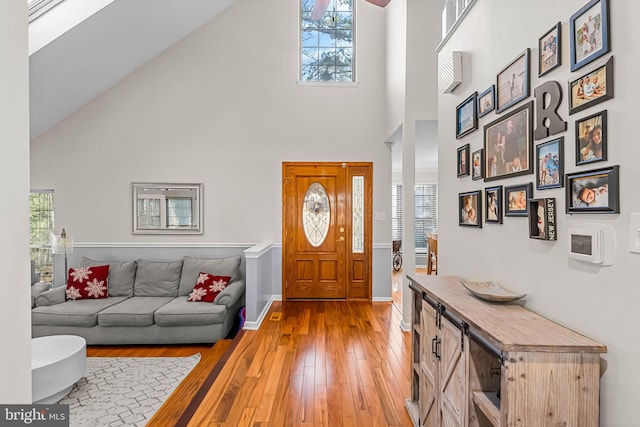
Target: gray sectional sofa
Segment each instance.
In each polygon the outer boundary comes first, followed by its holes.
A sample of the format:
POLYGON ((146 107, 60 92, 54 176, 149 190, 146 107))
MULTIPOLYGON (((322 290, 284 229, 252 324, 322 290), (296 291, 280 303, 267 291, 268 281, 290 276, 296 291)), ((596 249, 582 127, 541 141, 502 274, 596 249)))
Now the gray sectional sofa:
POLYGON ((79 267, 87 267, 109 264, 108 297, 100 299, 65 300, 65 287, 58 287, 38 294, 35 298, 35 306, 32 310, 32 337, 63 334, 82 336, 91 345, 166 344, 212 343, 227 336, 236 322, 240 308, 244 305, 245 282, 240 271, 241 256, 219 259, 204 259, 185 256, 182 260, 167 262, 140 260, 126 262, 98 261, 83 257, 79 267), (201 272, 221 276, 230 276, 231 280, 225 289, 217 295, 213 303, 186 301, 201 272))

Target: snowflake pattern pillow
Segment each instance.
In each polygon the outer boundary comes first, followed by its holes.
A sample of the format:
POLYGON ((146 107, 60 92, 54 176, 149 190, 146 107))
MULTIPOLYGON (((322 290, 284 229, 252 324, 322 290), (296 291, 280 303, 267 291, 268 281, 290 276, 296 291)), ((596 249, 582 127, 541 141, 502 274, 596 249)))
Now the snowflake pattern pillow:
POLYGON ((86 299, 92 299, 107 298, 107 294, 108 285, 107 281, 109 272, 109 265, 85 267, 76 269, 70 268, 67 282, 66 293, 67 299, 75 300, 86 299))
POLYGON ((230 276, 218 276, 200 272, 193 290, 188 297, 188 301, 197 302, 213 302, 216 297, 221 291, 225 289, 231 278, 230 276))

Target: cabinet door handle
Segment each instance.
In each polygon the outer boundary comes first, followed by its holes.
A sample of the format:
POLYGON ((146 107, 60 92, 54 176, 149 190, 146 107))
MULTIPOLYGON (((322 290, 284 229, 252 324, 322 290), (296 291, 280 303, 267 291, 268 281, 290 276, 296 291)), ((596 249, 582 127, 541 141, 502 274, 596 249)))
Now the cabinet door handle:
POLYGON ((438 360, 442 359, 441 358, 440 349, 441 342, 441 339, 438 337, 436 341, 436 350, 435 355, 438 360))
POLYGON ((436 355, 437 357, 437 342, 438 338, 437 337, 432 339, 432 354, 436 355))

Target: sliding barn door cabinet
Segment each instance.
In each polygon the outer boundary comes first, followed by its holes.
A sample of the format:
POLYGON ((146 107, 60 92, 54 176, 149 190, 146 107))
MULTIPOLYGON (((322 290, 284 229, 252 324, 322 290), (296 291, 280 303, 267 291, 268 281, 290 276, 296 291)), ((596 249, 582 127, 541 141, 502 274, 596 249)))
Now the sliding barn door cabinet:
POLYGON ((430 276, 417 274, 408 276, 412 293, 412 349, 411 396, 406 405, 414 424, 421 427, 560 426, 597 427, 599 423, 600 354, 606 352, 605 346, 524 308, 516 304, 499 304, 482 301, 470 295, 455 276, 430 276))

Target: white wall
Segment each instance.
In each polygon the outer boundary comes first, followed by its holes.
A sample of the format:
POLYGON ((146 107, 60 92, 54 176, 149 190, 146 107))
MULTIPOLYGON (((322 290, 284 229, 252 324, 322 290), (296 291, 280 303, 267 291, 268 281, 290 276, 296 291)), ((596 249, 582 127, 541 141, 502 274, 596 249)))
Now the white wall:
POLYGON ((406 38, 407 14, 407 0, 396 0, 389 3, 386 7, 387 11, 386 52, 386 68, 387 76, 386 87, 388 108, 387 121, 387 132, 390 136, 404 120, 405 102, 406 66, 406 52, 407 42, 406 38))
MULTIPOLYGON (((64 227, 80 242, 180 241, 211 242, 281 241, 281 165, 283 161, 374 161, 374 211, 385 211, 390 219, 390 153, 384 142, 384 40, 385 10, 362 1, 358 3, 357 39, 358 47, 357 65, 359 86, 349 88, 325 87, 302 87, 297 85, 298 44, 298 6, 294 0, 241 0, 196 32, 133 73, 32 143, 32 186, 55 189, 56 228, 64 227), (204 234, 200 236, 132 236, 131 231, 131 185, 135 182, 204 182, 204 234)), ((390 226, 389 220, 374 222, 374 241, 389 241, 390 226)))
POLYGON ((0 264, 0 270, 3 274, 0 297, 0 339, 3 349, 0 359, 0 376, 3 384, 0 388, 0 403, 5 404, 31 404, 31 377, 30 282, 29 247, 28 243, 29 143, 27 5, 23 0, 10 0, 0 2, 0 117, 0 178, 4 184, 3 192, 3 207, 0 211, 0 221, 3 225, 0 264))
POLYGON ((390 242, 391 200, 391 154, 385 142, 385 48, 386 10, 362 1, 357 1, 357 87, 298 86, 298 3, 293 0, 240 0, 218 17, 111 88, 32 143, 32 187, 55 189, 56 232, 64 226, 77 242, 244 243, 281 242, 281 174, 283 161, 373 161, 374 212, 384 212, 387 220, 375 220, 373 226, 373 244, 390 242), (131 182, 204 182, 204 234, 200 236, 147 236, 131 234, 131 182))
MULTIPOLYGON (((474 279, 494 280, 513 291, 527 293, 527 307, 607 345, 608 353, 603 355, 605 371, 601 381, 601 426, 634 427, 640 415, 640 408, 637 404, 637 381, 640 377, 640 348, 635 327, 639 319, 637 306, 640 290, 635 274, 640 255, 628 253, 629 213, 640 211, 640 202, 635 187, 640 178, 640 170, 636 159, 640 157, 640 147, 633 138, 637 134, 636 99, 631 89, 637 86, 637 70, 640 65, 636 50, 640 32, 636 19, 640 14, 640 2, 611 2, 612 53, 615 59, 615 98, 569 117, 567 102, 567 81, 575 79, 602 63, 606 58, 571 74, 569 66, 569 17, 585 4, 584 0, 521 2, 506 0, 480 0, 440 52, 440 61, 452 50, 464 51, 464 84, 452 95, 439 95, 439 124, 454 124, 455 106, 475 91, 481 92, 496 80, 496 73, 527 47, 532 48, 531 81, 532 90, 545 81, 559 81, 564 92, 563 101, 558 111, 568 125, 568 130, 559 136, 565 136, 565 172, 592 169, 584 166, 576 167, 574 153, 574 119, 608 109, 609 161, 591 166, 620 165, 621 214, 617 215, 591 214, 565 215, 564 189, 534 191, 534 197, 555 197, 558 208, 558 242, 547 242, 528 239, 527 218, 505 218, 503 225, 484 224, 482 229, 459 227, 457 223, 457 196, 459 192, 481 189, 490 185, 510 185, 534 181, 534 174, 487 183, 456 177, 455 164, 456 148, 469 142, 472 151, 482 148, 482 130, 476 131, 459 141, 455 140, 453 125, 439 125, 439 184, 440 188, 439 237, 439 272, 474 279), (567 259, 567 226, 593 221, 614 226, 617 237, 617 257, 612 267, 599 267, 567 259), (562 22, 562 66, 541 78, 537 77, 537 41, 558 21, 562 22)), ((497 117, 494 112, 480 119, 480 129, 497 117)))

